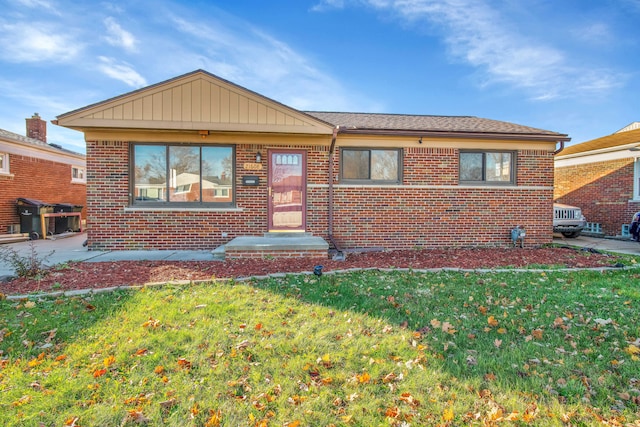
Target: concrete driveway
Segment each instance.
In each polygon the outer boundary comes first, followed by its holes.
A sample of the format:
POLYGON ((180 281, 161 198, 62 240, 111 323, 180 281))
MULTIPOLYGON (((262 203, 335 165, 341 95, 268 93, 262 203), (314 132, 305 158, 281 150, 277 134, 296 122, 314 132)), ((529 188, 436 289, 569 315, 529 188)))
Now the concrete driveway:
POLYGON ((640 243, 629 240, 629 238, 624 239, 620 238, 605 238, 585 236, 582 235, 576 238, 566 238, 559 234, 554 234, 553 242, 556 244, 592 249, 600 251, 614 252, 619 253, 635 255, 640 255, 640 243))

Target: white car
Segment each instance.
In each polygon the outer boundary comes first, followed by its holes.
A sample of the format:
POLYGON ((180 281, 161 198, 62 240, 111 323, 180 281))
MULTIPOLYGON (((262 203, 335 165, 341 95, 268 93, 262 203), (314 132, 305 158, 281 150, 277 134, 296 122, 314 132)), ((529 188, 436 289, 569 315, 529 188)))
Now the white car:
POLYGON ((578 237, 587 224, 587 221, 582 213, 581 208, 563 204, 554 203, 554 208, 553 231, 560 233, 565 237, 570 238, 578 237))

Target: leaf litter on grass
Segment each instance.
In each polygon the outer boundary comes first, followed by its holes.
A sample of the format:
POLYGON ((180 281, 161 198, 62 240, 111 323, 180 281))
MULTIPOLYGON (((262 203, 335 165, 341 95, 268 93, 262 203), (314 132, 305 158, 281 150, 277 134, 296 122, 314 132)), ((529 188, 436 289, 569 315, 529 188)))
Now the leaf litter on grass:
POLYGON ((638 419, 638 298, 633 292, 632 273, 443 273, 439 274, 387 273, 372 271, 331 276, 291 276, 242 284, 233 283, 147 289, 82 299, 74 298, 13 302, 3 301, 0 384, 0 421, 4 425, 38 424, 72 425, 441 425, 519 423, 538 425, 623 425, 638 419), (53 346, 41 349, 48 339, 53 346))

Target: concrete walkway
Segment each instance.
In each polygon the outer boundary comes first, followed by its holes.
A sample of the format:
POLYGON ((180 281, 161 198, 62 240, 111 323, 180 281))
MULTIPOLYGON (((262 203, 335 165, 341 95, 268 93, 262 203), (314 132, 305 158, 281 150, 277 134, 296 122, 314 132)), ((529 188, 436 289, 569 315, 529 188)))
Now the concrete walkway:
MULTIPOLYGON (((83 244, 87 238, 86 233, 81 233, 62 238, 54 236, 45 240, 24 241, 0 246, 0 251, 6 247, 13 249, 22 256, 29 256, 31 252, 31 244, 40 260, 44 258, 46 266, 51 266, 72 261, 93 262, 100 262, 134 260, 160 260, 183 261, 212 261, 216 260, 213 252, 208 250, 142 250, 120 251, 89 251, 83 244)), ((0 260, 0 280, 9 276, 13 276, 15 272, 12 266, 4 260, 0 260)))

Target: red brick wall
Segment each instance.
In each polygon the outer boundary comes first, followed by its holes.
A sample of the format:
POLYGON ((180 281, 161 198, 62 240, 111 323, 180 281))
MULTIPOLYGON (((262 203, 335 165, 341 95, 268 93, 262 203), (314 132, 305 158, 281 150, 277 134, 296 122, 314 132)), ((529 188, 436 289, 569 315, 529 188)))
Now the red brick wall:
MULTIPOLYGON (((20 218, 17 213, 16 198, 28 198, 40 200, 47 203, 68 203, 86 206, 86 186, 82 184, 71 184, 71 165, 25 156, 10 154, 10 172, 13 176, 0 175, 0 230, 0 234, 6 233, 9 225, 20 223, 20 218)), ((85 215, 85 209, 83 209, 83 219, 85 215)))
MULTIPOLYGON (((386 248, 510 245, 510 229, 517 225, 523 225, 527 231, 526 245, 539 245, 552 242, 553 157, 548 151, 521 151, 518 155, 518 184, 529 188, 459 187, 457 182, 458 166, 458 149, 406 148, 404 154, 404 186, 335 186, 334 238, 344 248, 382 246, 386 248)), ((153 211, 128 208, 129 175, 128 166, 129 144, 125 142, 91 142, 87 144, 89 243, 91 249, 212 249, 240 235, 260 235, 267 231, 267 173, 265 160, 261 171, 243 171, 243 163, 254 162, 256 151, 261 151, 266 160, 266 147, 244 144, 236 145, 236 210, 206 211, 153 211), (242 175, 257 175, 260 179, 260 187, 241 186, 242 175)), ((328 146, 296 146, 288 147, 308 150, 307 230, 327 240, 328 226, 327 202, 328 196, 328 146)), ((335 174, 339 171, 339 150, 335 150, 335 174)))
POLYGON ((601 223, 604 234, 612 236, 620 235, 623 224, 628 224, 634 212, 640 211, 640 202, 629 202, 633 197, 633 190, 634 162, 632 158, 628 158, 563 167, 555 168, 555 185, 554 198, 557 202, 581 207, 588 222, 601 223))

